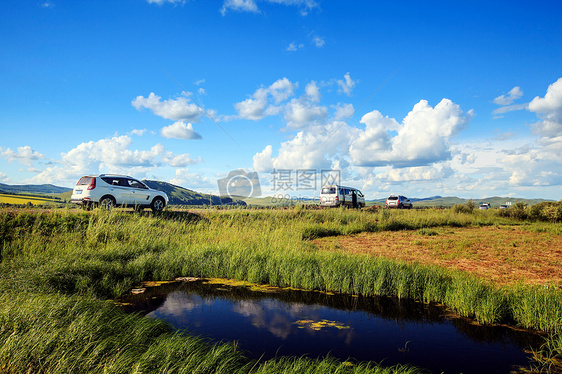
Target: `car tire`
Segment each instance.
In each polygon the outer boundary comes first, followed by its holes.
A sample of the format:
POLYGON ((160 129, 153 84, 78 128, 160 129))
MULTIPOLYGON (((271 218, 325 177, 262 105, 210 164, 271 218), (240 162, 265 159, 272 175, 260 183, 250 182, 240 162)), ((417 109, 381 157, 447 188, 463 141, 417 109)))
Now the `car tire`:
POLYGON ((164 208, 165 207, 165 203, 164 199, 160 197, 156 197, 152 202, 151 204, 151 208, 153 212, 161 212, 164 208))
POLYGON ((116 205, 116 203, 115 198, 109 195, 105 195, 107 196, 104 196, 100 199, 99 204, 100 207, 105 210, 109 210, 115 207, 116 205))

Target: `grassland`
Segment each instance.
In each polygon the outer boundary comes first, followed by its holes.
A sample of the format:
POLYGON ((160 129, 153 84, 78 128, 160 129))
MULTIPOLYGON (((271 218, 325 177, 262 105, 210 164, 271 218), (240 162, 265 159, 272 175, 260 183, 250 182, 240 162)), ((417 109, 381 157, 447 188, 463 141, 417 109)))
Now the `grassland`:
POLYGON ((44 197, 28 196, 23 195, 11 194, 0 193, 0 203, 18 205, 32 204, 33 205, 42 205, 46 203, 56 203, 61 201, 56 199, 44 197))
POLYGON ((501 260, 521 270, 528 261, 518 258, 523 252, 541 249, 552 256, 552 262, 538 263, 537 267, 560 266, 557 250, 562 232, 560 224, 531 222, 500 216, 494 210, 457 213, 452 209, 445 210, 364 212, 338 209, 312 210, 297 207, 290 210, 211 210, 195 212, 165 212, 158 216, 119 210, 86 213, 63 209, 48 212, 0 210, 0 371, 12 373, 31 372, 84 372, 147 373, 156 372, 247 373, 284 372, 399 373, 416 372, 414 368, 398 367, 384 368, 373 363, 352 364, 331 359, 284 358, 263 362, 249 361, 232 343, 212 344, 202 339, 173 333, 163 324, 134 315, 126 315, 106 300, 118 297, 143 281, 172 279, 179 276, 220 277, 266 284, 368 295, 384 295, 445 304, 459 314, 487 324, 502 323, 549 332, 550 336, 542 351, 536 353, 538 369, 559 370, 562 351, 562 293, 557 276, 548 277, 548 271, 539 271, 535 283, 516 277, 500 282, 489 272, 477 272, 468 267, 451 268, 446 261, 471 260, 486 267, 486 255, 495 256, 491 267, 501 260), (502 233, 493 237, 493 229, 502 233), (419 254, 411 249, 424 249, 419 254))

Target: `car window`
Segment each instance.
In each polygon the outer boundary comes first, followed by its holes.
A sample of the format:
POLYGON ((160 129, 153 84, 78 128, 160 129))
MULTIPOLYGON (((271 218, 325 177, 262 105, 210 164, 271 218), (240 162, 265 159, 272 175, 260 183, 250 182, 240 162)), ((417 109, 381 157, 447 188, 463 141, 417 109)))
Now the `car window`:
POLYGON ((127 180, 129 186, 133 188, 138 188, 145 189, 146 187, 140 182, 136 180, 130 179, 127 180))
POLYGON ((92 179, 92 177, 82 177, 77 184, 78 185, 89 185, 91 183, 92 179))
POLYGON ((117 186, 128 187, 128 185, 123 178, 113 177, 102 177, 101 179, 105 182, 113 186, 117 186))
POLYGON ((327 187, 323 188, 321 193, 324 194, 334 194, 336 193, 336 189, 334 187, 328 188, 330 187, 327 187))
POLYGON ((390 200, 398 200, 398 197, 396 196, 391 196, 387 199, 390 200))

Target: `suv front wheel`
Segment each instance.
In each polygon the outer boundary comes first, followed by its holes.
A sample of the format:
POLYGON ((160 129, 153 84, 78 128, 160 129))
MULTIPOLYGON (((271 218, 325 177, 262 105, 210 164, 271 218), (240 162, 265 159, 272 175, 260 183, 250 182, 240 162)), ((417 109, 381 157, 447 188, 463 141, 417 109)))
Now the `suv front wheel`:
POLYGON ((164 209, 165 205, 165 200, 159 197, 157 197, 152 201, 151 206, 151 208, 153 212, 160 212, 164 209))

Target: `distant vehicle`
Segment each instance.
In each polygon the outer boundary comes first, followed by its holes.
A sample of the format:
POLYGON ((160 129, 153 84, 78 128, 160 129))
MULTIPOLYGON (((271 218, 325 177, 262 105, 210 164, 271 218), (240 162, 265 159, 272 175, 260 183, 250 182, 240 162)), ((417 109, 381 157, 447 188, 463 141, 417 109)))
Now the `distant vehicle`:
POLYGON ((411 201, 407 197, 400 195, 392 195, 387 198, 386 203, 386 207, 388 208, 407 209, 411 209, 413 205, 412 205, 411 201))
POLYGON ((491 208, 491 207, 490 203, 481 203, 479 207, 480 210, 486 210, 491 208))
POLYGON ((322 188, 320 196, 320 206, 325 207, 334 207, 343 206, 357 208, 365 207, 365 200, 364 196, 360 190, 354 188, 335 185, 329 185, 322 188))
POLYGON ((126 206, 133 207, 137 210, 141 210, 145 208, 150 208, 155 212, 162 211, 168 202, 168 196, 163 192, 156 190, 150 188, 141 182, 131 177, 123 175, 102 174, 97 176, 83 176, 77 183, 73 190, 70 202, 76 204, 80 205, 87 210, 95 206, 99 206, 106 209, 109 209, 116 206, 126 206))
POLYGON ((507 209, 510 207, 507 205, 500 205, 500 207, 498 208, 503 209, 507 209))

